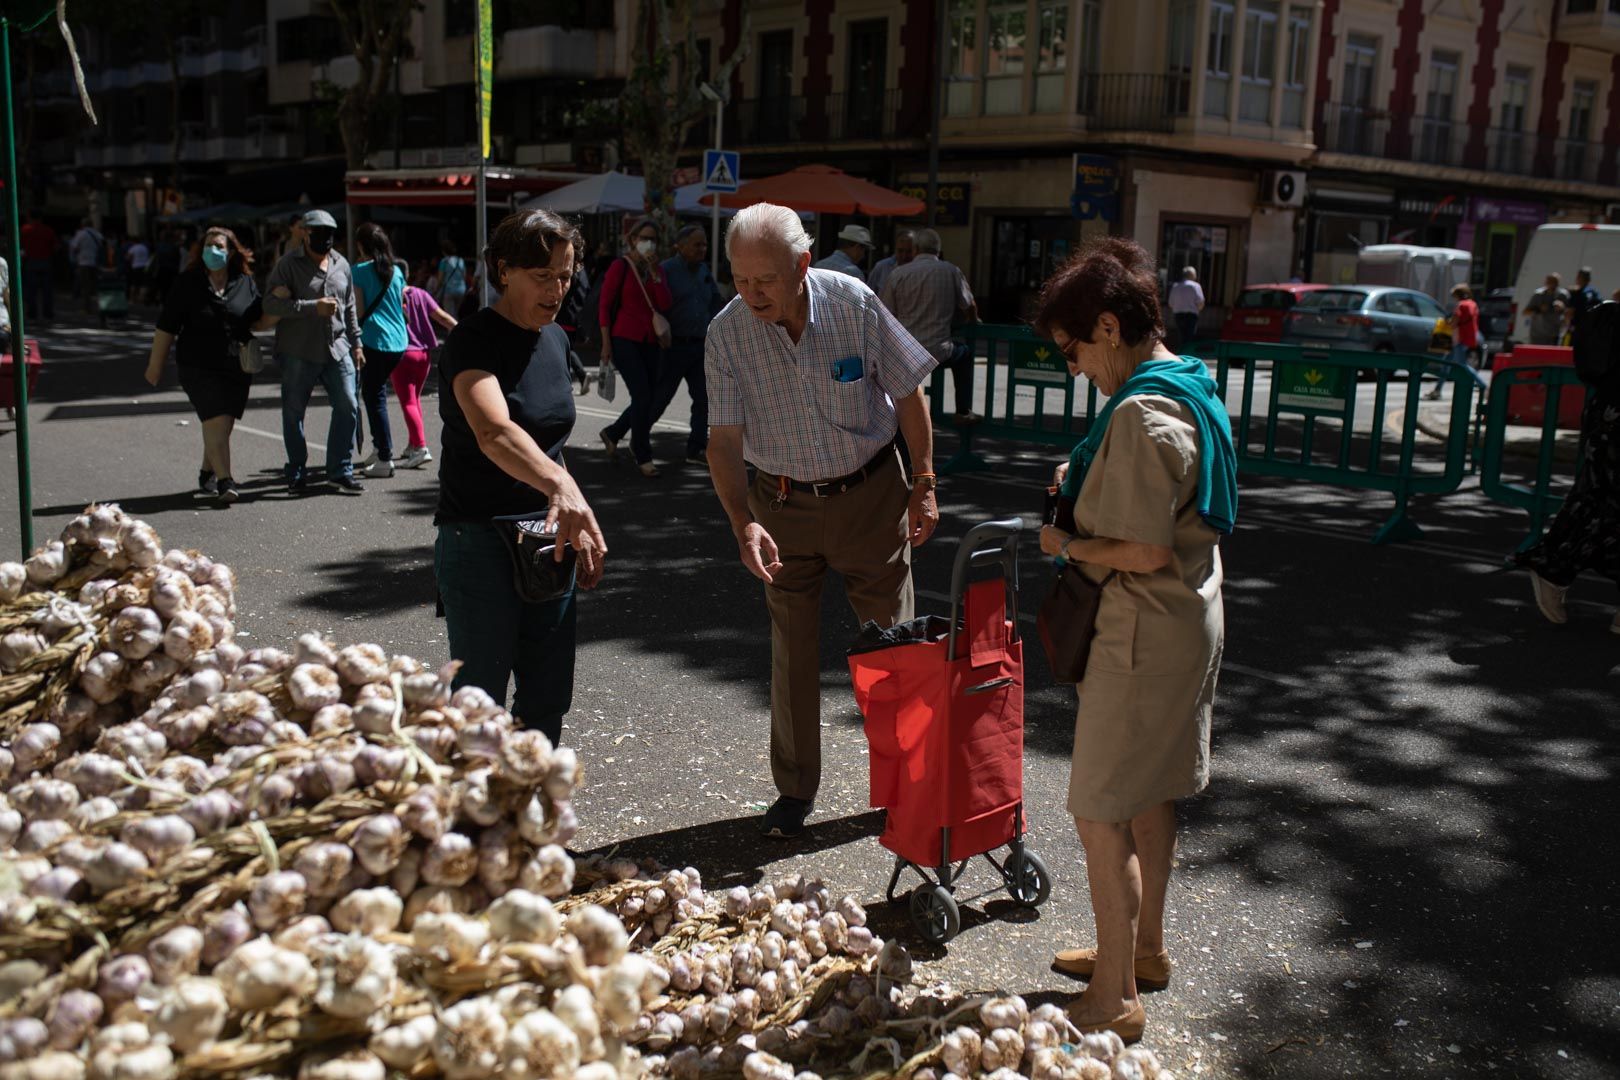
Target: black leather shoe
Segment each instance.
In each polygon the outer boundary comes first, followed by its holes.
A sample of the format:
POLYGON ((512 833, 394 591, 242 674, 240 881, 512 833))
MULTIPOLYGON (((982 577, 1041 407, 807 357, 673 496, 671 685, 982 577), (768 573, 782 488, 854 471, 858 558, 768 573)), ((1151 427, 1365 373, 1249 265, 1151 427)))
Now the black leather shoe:
POLYGON ((813 808, 813 802, 783 795, 766 812, 763 818, 762 833, 768 837, 786 839, 796 838, 803 833, 806 819, 813 808))
POLYGON ((337 477, 332 482, 341 494, 356 495, 363 493, 364 485, 353 474, 337 477))

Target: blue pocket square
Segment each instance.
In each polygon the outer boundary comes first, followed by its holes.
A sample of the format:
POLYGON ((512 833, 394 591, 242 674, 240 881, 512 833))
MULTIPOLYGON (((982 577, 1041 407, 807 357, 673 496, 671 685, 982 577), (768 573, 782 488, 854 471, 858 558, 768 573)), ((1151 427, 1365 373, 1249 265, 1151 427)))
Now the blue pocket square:
POLYGON ((863 359, 859 356, 852 356, 836 361, 832 366, 832 375, 835 381, 848 383, 860 380, 864 375, 864 366, 863 359))

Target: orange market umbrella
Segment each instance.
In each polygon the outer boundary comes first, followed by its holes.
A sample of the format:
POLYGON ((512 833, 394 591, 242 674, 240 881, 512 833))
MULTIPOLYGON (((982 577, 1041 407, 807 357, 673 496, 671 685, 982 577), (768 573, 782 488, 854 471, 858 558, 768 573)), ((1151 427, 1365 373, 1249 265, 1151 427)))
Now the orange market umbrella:
MULTIPOLYGON (((924 212, 925 203, 829 166, 806 165, 778 175, 751 181, 739 192, 719 195, 721 207, 738 209, 761 202, 771 202, 806 212, 852 215, 883 216, 918 216, 924 212)), ((699 200, 702 205, 711 206, 714 195, 699 200)))

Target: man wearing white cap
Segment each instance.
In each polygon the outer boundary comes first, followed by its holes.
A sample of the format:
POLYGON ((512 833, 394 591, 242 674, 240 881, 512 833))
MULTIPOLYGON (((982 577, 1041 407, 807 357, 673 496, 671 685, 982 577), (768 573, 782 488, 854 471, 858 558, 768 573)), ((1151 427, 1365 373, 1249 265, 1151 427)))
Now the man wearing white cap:
POLYGON ((859 264, 863 263, 872 245, 870 233, 866 228, 852 224, 844 227, 838 234, 839 246, 833 253, 815 264, 815 268, 835 271, 846 274, 864 282, 866 277, 859 264))

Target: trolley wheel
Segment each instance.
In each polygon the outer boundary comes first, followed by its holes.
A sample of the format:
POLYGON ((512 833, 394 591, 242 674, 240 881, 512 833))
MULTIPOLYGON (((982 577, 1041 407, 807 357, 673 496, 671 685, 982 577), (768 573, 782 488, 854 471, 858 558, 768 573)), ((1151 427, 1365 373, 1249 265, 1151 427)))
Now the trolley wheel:
POLYGON ((960 930, 960 913, 958 905, 948 890, 940 885, 923 884, 918 886, 911 892, 909 905, 911 921, 925 939, 934 944, 943 944, 955 936, 960 930))
POLYGON ((1049 898, 1052 882, 1051 872, 1039 855, 1026 848, 1021 852, 1020 859, 1023 871, 1023 889, 1018 887, 1018 865, 1008 864, 1003 871, 1008 891, 1013 900, 1021 906, 1032 908, 1039 907, 1049 898))

